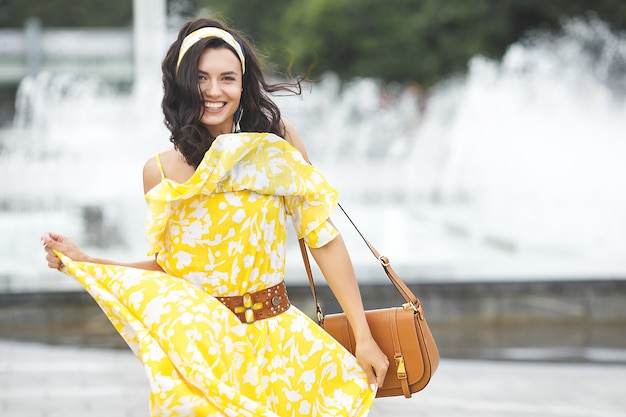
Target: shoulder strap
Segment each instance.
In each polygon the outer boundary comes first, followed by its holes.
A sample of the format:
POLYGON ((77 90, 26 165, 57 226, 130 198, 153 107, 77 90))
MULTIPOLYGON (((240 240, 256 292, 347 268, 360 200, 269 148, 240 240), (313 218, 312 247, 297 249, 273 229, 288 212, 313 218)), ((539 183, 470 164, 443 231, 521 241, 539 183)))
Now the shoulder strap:
MULTIPOLYGON (((339 207, 364 241, 372 253, 380 263, 389 279, 405 301, 407 307, 411 307, 418 313, 421 309, 421 304, 419 300, 394 271, 390 264, 389 260, 386 256, 380 255, 371 243, 367 240, 347 213, 339 203, 339 207)), ((299 243, 302 255, 317 311, 318 320, 320 324, 323 322, 323 314, 317 296, 307 251, 305 244, 303 239, 299 239, 299 243)))
POLYGON ((299 244, 305 268, 314 300, 316 307, 316 312, 319 325, 323 324, 323 314, 322 309, 317 297, 316 290, 309 259, 308 254, 305 243, 303 238, 299 238, 299 244))
POLYGON ((165 176, 161 161, 159 152, 155 156, 155 160, 162 179, 166 177, 165 176))

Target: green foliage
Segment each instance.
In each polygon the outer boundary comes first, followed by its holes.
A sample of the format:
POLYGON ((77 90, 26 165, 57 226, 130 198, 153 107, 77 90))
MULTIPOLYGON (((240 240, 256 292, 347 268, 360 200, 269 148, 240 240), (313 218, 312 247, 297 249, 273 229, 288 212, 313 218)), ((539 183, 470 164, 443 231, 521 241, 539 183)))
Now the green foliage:
POLYGON ((274 63, 279 63, 283 69, 289 60, 285 51, 290 47, 282 41, 290 35, 280 25, 284 11, 294 1, 290 0, 232 0, 228 1, 222 0, 215 1, 201 0, 196 0, 196 9, 201 11, 204 7, 214 17, 220 18, 243 34, 257 50, 260 54, 260 58, 270 67, 274 63))
POLYGON ((9 28, 21 28, 29 17, 38 17, 44 27, 111 27, 128 26, 132 25, 132 0, 11 0, 0 0, 0 27, 9 28))
MULTIPOLYGON (((334 71, 344 79, 360 76, 373 77, 386 81, 415 82, 428 86, 445 77, 465 71, 468 60, 478 54, 497 59, 504 54, 508 46, 523 37, 531 29, 554 30, 566 18, 594 14, 617 29, 626 29, 626 1, 620 0, 290 0, 169 0, 171 10, 183 9, 191 16, 202 10, 222 18, 236 28, 244 32, 261 53, 261 58, 272 67, 300 74, 310 72, 314 77, 326 71, 334 71)), ((27 17, 38 16, 45 27, 100 26, 128 26, 132 24, 132 0, 0 0, 0 27, 22 27, 27 17)))
POLYGON ((427 86, 444 77, 465 71, 468 60, 478 54, 497 59, 503 55, 509 45, 523 37, 531 29, 554 30, 566 18, 594 13, 617 29, 626 29, 626 2, 619 0, 412 0, 197 0, 198 5, 205 5, 227 17, 234 26, 249 33, 269 55, 271 60, 283 68, 292 66, 296 73, 307 72, 312 66, 314 76, 330 69, 345 79, 357 76, 375 77, 386 81, 415 82, 427 86))

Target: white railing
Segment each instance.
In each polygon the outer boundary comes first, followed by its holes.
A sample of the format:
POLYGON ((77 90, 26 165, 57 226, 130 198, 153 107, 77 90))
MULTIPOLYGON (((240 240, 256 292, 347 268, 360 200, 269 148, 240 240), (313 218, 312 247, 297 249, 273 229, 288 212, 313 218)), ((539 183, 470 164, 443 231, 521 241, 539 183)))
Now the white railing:
POLYGON ((25 29, 0 29, 0 84, 18 84, 23 77, 45 71, 57 73, 71 73, 97 75, 115 82, 129 82, 133 80, 134 57, 133 34, 132 28, 82 28, 78 29, 50 28, 42 28, 36 19, 26 21, 25 29))

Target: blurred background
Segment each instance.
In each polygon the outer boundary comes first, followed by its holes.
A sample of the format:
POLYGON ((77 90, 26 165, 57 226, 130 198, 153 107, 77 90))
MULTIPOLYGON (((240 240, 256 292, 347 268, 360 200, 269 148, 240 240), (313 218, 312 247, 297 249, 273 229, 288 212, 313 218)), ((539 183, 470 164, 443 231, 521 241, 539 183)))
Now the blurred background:
MULTIPOLYGON (((468 1, 348 0, 107 0, 0 0, 0 236, 0 338, 72 345, 123 347, 123 343, 96 307, 72 279, 46 269, 39 239, 44 231, 62 232, 98 255, 123 261, 143 258, 146 248, 143 232, 145 213, 140 174, 144 161, 170 144, 160 111, 160 61, 184 20, 200 15, 218 16, 246 34, 257 48, 273 81, 309 74, 302 96, 275 97, 285 116, 299 129, 312 159, 339 190, 343 207, 421 299, 444 358, 626 364, 626 3, 619 0, 478 0, 468 1)), ((376 262, 339 212, 334 217, 347 240, 368 308, 400 303, 376 262)), ((311 301, 296 245, 291 243, 287 276, 296 305, 310 312, 311 301)), ((325 287, 321 288, 327 312, 338 308, 325 287)))

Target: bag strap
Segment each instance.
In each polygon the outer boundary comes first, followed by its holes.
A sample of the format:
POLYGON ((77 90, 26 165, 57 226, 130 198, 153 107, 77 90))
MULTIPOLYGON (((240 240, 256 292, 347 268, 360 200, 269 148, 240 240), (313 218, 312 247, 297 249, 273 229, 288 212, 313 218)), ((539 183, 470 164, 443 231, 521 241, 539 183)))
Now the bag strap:
POLYGON ((316 311, 318 322, 318 324, 322 325, 324 320, 322 309, 317 297, 316 290, 309 259, 308 254, 305 243, 304 244, 304 239, 300 238, 299 240, 299 244, 304 264, 307 274, 311 290, 316 307, 316 311))
MULTIPOLYGON (((421 304, 419 300, 391 267, 389 259, 385 256, 381 255, 365 237, 340 204, 338 204, 339 207, 368 247, 372 253, 379 262, 391 282, 406 302, 405 307, 409 308, 413 308, 416 313, 421 313, 421 304)), ((321 325, 323 322, 323 313, 317 297, 315 286, 307 250, 303 239, 301 238, 299 243, 306 271, 316 307, 318 321, 321 325)))

